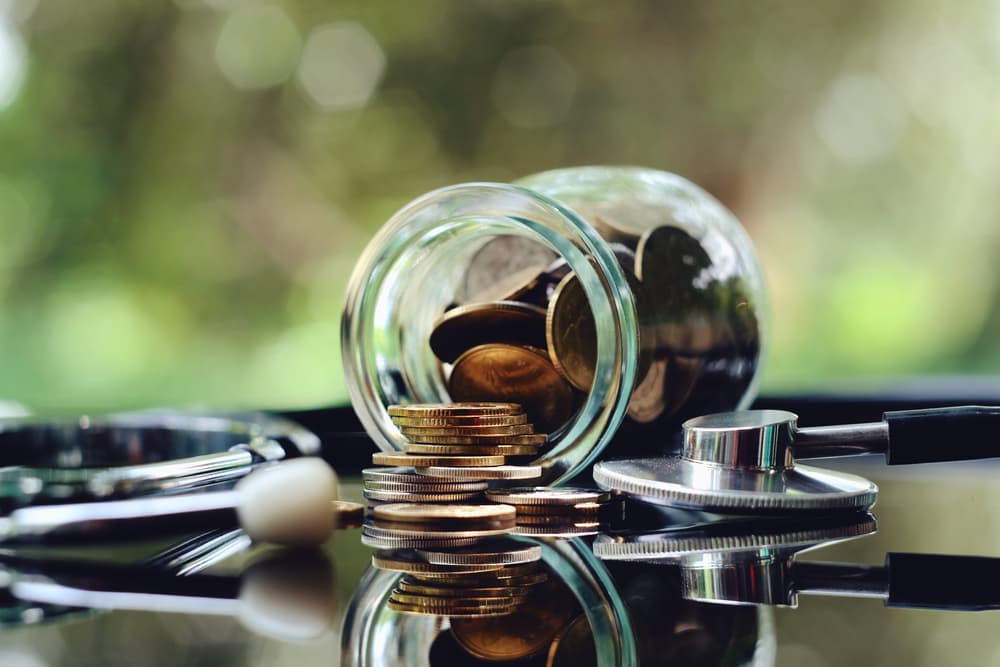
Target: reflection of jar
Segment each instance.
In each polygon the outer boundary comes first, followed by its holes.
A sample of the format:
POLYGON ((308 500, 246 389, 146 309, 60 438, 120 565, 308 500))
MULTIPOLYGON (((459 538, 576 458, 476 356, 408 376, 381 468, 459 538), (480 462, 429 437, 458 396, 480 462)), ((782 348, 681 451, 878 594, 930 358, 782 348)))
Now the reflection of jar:
MULTIPOLYGON (((552 364, 580 389, 563 425, 550 431, 548 447, 539 460, 549 483, 570 477, 593 460, 625 421, 638 439, 665 441, 684 419, 695 415, 745 406, 751 400, 763 345, 766 296, 762 275, 747 235, 730 212, 704 191, 676 175, 644 169, 587 167, 545 172, 513 184, 464 184, 435 191, 407 205, 382 228, 361 257, 351 279, 342 324, 342 355, 352 402, 368 432, 382 449, 401 449, 404 439, 388 417, 387 406, 398 403, 450 401, 448 369, 433 353, 428 342, 436 323, 449 306, 469 301, 469 274, 486 244, 502 236, 510 240, 507 273, 537 270, 539 277, 552 279, 545 297, 567 305, 560 311, 548 302, 546 341, 552 364)), ((499 283, 509 279, 502 266, 493 277, 499 283)), ((517 397, 505 394, 478 399, 510 400, 517 397)), ((624 454, 626 445, 615 442, 613 454, 624 454)))

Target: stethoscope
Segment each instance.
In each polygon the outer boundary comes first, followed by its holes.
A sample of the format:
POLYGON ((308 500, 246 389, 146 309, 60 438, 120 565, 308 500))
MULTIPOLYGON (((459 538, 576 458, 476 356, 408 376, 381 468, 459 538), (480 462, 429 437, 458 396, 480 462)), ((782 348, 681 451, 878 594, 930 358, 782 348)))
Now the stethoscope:
POLYGON ((724 522, 700 527, 598 535, 593 544, 594 554, 603 560, 655 563, 674 566, 680 569, 682 596, 688 599, 711 603, 796 606, 799 594, 881 599, 889 607, 968 611, 1000 609, 999 559, 975 556, 910 553, 887 553, 883 565, 796 561, 798 554, 839 542, 864 537, 876 531, 876 521, 869 513, 841 513, 816 517, 745 522, 724 522))
POLYGON ((39 421, 28 418, 0 420, 0 512, 0 543, 36 542, 178 534, 223 527, 240 527, 254 541, 316 545, 326 540, 338 524, 333 504, 338 492, 337 478, 331 467, 319 458, 320 438, 293 422, 273 415, 257 413, 233 417, 154 411, 66 421, 39 421))
POLYGON ((679 456, 599 462, 594 466, 593 477, 597 485, 652 504, 725 514, 780 513, 809 511, 868 510, 876 503, 878 486, 861 476, 797 464, 796 459, 825 458, 882 452, 888 465, 970 460, 1000 456, 995 434, 1000 420, 1000 407, 968 406, 887 412, 881 421, 849 425, 798 428, 796 414, 779 410, 757 410, 713 414, 691 419, 683 424, 683 443, 679 456))

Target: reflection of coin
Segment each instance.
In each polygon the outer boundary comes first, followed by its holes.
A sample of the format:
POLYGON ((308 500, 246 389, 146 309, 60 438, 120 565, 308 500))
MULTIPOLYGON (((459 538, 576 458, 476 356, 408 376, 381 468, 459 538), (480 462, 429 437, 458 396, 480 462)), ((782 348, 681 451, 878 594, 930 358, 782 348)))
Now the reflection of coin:
POLYGON ((549 649, 546 667, 582 667, 597 666, 597 654, 592 630, 586 615, 580 615, 569 624, 554 640, 549 649))
POLYGON ((439 403, 423 404, 395 405, 388 407, 388 414, 393 417, 443 417, 471 415, 476 416, 513 415, 521 414, 523 410, 522 406, 516 403, 489 401, 472 402, 439 403))
POLYGON ((449 394, 459 401, 484 400, 488 399, 516 401, 522 404, 531 422, 535 424, 538 431, 546 433, 556 430, 568 420, 572 413, 574 401, 572 389, 553 366, 545 352, 535 348, 502 344, 489 344, 475 347, 467 351, 455 362, 449 381, 449 394))
POLYGON ((524 514, 518 514, 517 521, 518 526, 545 526, 550 527, 557 531, 563 528, 567 530, 596 530, 601 527, 601 523, 597 518, 592 515, 581 517, 577 517, 562 515, 524 514))
POLYGON ((464 444, 454 445, 444 445, 413 443, 404 445, 404 449, 407 453, 435 455, 491 455, 512 456, 529 456, 538 454, 538 448, 534 446, 502 445, 468 445, 464 444))
POLYGON ((455 427, 478 426, 505 426, 527 424, 527 415, 523 413, 515 415, 484 416, 474 415, 456 415, 445 417, 433 417, 429 416, 419 417, 392 417, 393 423, 400 427, 416 426, 421 427, 455 427))
POLYGON ((418 554, 429 562, 450 565, 478 564, 499 566, 517 563, 528 563, 541 560, 541 546, 521 541, 506 539, 484 541, 471 547, 460 549, 444 551, 426 550, 418 550, 418 554))
POLYGON ((453 539, 474 538, 478 539, 507 534, 513 525, 513 521, 509 521, 509 525, 502 527, 488 527, 471 529, 448 527, 443 527, 439 529, 429 529, 420 524, 403 524, 397 523, 389 524, 385 527, 370 523, 363 526, 363 534, 376 538, 413 540, 428 539, 453 539))
POLYGON ((510 662, 534 656, 548 649, 555 638, 578 612, 578 604, 561 580, 550 578, 547 582, 534 589, 525 602, 511 615, 495 622, 481 622, 475 620, 452 622, 451 632, 460 645, 471 655, 482 660, 510 662))
POLYGON ((638 423, 647 423, 653 421, 663 413, 666 407, 664 386, 668 361, 664 359, 659 359, 652 362, 647 373, 635 387, 628 406, 628 415, 638 423))
POLYGON ((507 276, 529 270, 539 272, 557 258, 556 253, 541 243, 525 237, 510 235, 501 235, 488 240, 473 254, 469 261, 463 280, 456 298, 463 303, 483 298, 479 295, 488 295, 507 276))
POLYGON ((431 466, 478 467, 485 466, 498 466, 504 464, 504 458, 500 456, 454 456, 450 457, 440 456, 418 456, 399 453, 376 452, 372 456, 373 463, 377 465, 426 467, 431 466))
POLYGON ((527 466, 499 465, 486 467, 458 467, 454 468, 439 466, 431 466, 423 468, 414 468, 418 474, 434 477, 441 477, 453 479, 535 479, 542 476, 542 466, 527 466))
POLYGON ((451 436, 422 436, 413 444, 440 445, 470 445, 493 446, 540 446, 546 442, 547 436, 543 434, 527 434, 507 436, 498 435, 494 436, 475 436, 471 435, 451 436))
POLYGON ((518 425, 495 426, 454 426, 438 427, 404 426, 400 428, 402 434, 414 442, 420 442, 421 436, 450 436, 454 437, 463 436, 501 436, 524 435, 534 433, 534 428, 532 424, 516 424, 518 425))
POLYGON ((447 505, 429 506, 417 504, 402 503, 391 505, 384 505, 374 509, 373 514, 376 519, 388 521, 427 523, 451 523, 462 524, 472 522, 509 519, 513 519, 515 515, 515 508, 505 505, 447 505))
POLYGON ((441 361, 451 363, 465 351, 477 345, 493 342, 502 342, 543 347, 545 343, 545 309, 529 304, 509 301, 472 304, 455 308, 444 313, 434 326, 429 341, 432 351, 441 361))
POLYGON ((488 571, 490 567, 479 565, 445 565, 429 563, 413 550, 381 550, 372 555, 372 565, 379 569, 414 574, 427 574, 425 573, 456 575, 488 571))

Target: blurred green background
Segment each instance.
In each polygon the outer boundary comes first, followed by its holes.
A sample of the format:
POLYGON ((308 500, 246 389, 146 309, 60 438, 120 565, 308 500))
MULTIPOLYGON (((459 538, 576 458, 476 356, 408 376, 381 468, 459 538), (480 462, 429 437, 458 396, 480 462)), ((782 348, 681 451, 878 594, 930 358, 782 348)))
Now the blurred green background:
POLYGON ((482 1, 407 3, 223 0, 45 2, 0 0, 0 395, 42 411, 119 409, 152 404, 285 407, 347 400, 339 358, 339 314, 348 273, 371 235, 396 208, 431 188, 469 180, 507 181, 548 168, 589 164, 634 164, 676 171, 706 188, 734 210, 748 228, 765 265, 773 296, 773 332, 763 388, 792 389, 931 372, 995 372, 1000 366, 1000 150, 1000 2, 989 0, 944 5, 923 1, 797 3, 708 1, 699 3, 482 1))

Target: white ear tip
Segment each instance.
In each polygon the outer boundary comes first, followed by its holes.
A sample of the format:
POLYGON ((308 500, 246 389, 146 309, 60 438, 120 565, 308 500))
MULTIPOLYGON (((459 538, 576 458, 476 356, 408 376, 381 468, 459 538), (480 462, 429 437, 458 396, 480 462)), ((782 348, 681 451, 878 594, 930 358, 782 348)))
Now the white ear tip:
POLYGON ((338 495, 338 484, 336 475, 331 467, 319 458, 303 457, 261 469, 247 476, 235 486, 242 497, 237 511, 243 529, 255 541, 302 545, 321 544, 329 538, 334 528, 334 516, 331 505, 338 495))

